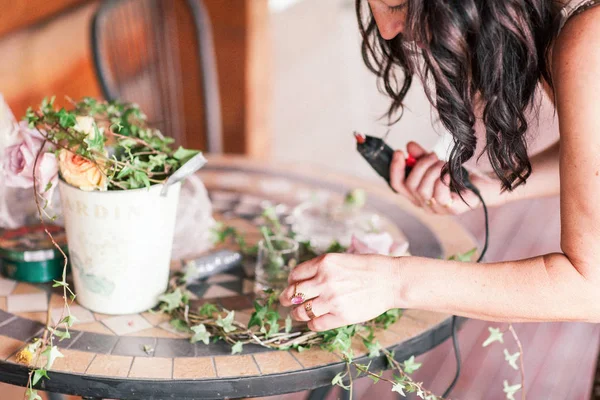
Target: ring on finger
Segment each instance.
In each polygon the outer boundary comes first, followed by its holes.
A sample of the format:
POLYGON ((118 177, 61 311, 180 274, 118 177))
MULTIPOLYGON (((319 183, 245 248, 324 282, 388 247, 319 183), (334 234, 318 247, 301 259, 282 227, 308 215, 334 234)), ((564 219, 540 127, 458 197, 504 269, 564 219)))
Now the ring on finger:
POLYGON ((430 197, 430 199, 426 201, 427 206, 431 207, 437 204, 437 203, 436 199, 432 197, 431 199, 430 197))
POLYGON ((305 294, 301 292, 298 292, 298 286, 297 282, 294 286, 294 293, 290 299, 291 303, 294 305, 299 305, 305 302, 305 294))
POLYGON ((451 199, 450 200, 442 205, 442 206, 446 208, 450 208, 453 205, 454 201, 455 200, 451 199))
POLYGON ((304 308, 310 320, 317 318, 312 309, 312 301, 306 301, 308 302, 304 303, 304 308))

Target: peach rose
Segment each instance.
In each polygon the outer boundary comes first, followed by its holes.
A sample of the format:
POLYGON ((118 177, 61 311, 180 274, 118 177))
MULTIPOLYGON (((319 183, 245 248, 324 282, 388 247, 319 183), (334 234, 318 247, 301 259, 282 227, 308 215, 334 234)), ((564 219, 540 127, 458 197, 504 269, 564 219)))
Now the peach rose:
POLYGON ((62 178, 68 183, 84 191, 92 191, 96 190, 103 191, 107 191, 107 178, 105 172, 102 171, 100 166, 81 156, 70 151, 62 149, 59 153, 59 168, 62 178))

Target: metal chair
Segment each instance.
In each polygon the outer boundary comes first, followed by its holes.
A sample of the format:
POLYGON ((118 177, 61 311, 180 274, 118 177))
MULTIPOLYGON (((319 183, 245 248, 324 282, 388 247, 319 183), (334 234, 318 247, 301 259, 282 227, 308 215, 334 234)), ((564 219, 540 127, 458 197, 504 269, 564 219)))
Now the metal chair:
POLYGON ((204 150, 213 153, 223 153, 221 110, 216 61, 211 22, 202 0, 106 0, 101 2, 93 18, 91 29, 91 43, 95 68, 104 97, 108 100, 118 99, 137 103, 147 115, 150 123, 182 145, 189 145, 186 132, 203 127, 204 139, 198 138, 197 142, 206 144, 204 150))

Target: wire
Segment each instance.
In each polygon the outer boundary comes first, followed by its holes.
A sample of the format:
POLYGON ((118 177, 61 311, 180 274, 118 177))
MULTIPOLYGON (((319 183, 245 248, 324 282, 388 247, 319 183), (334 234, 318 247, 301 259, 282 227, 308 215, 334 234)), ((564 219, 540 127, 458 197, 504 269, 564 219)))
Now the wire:
MULTIPOLYGON (((448 396, 456 385, 461 373, 461 358, 457 332, 458 331, 457 322, 457 316, 453 316, 451 324, 451 332, 456 364, 456 370, 454 378, 442 396, 444 398, 448 396)), ((487 251, 489 242, 489 219, 487 206, 480 192, 468 179, 465 186, 475 194, 481 202, 484 213, 485 227, 485 234, 484 245, 476 262, 479 263, 483 260, 487 251)))

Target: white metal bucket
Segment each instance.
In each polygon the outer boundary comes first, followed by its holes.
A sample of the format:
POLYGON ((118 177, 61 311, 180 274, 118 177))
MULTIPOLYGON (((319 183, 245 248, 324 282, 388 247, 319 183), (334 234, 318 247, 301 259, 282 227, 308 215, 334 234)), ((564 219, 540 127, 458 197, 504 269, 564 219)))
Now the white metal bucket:
POLYGON ((165 197, 159 196, 163 185, 156 185, 149 188, 122 191, 86 192, 61 181, 59 186, 68 242, 69 254, 77 299, 81 305, 95 312, 110 314, 130 314, 144 311, 157 305, 158 297, 167 290, 177 207, 181 184, 173 184, 165 197))

